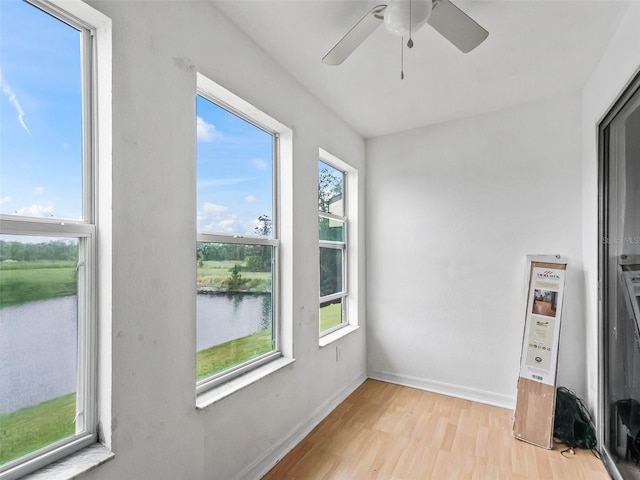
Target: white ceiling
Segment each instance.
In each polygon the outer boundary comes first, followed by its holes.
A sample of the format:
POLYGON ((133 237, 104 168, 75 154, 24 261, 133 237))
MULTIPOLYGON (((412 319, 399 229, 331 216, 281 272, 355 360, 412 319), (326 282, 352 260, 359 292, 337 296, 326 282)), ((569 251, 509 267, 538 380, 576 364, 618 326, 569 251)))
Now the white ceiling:
POLYGON ((404 65, 405 79, 400 79, 401 40, 380 27, 340 66, 325 65, 320 60, 346 32, 374 6, 385 1, 341 0, 212 0, 217 8, 249 36, 268 54, 365 138, 369 138, 504 108, 572 91, 582 86, 604 50, 628 6, 629 2, 609 0, 512 0, 490 1, 480 0, 452 1, 491 33, 486 41, 470 53, 464 55, 428 25, 413 35, 415 46, 410 50, 405 49, 404 65))

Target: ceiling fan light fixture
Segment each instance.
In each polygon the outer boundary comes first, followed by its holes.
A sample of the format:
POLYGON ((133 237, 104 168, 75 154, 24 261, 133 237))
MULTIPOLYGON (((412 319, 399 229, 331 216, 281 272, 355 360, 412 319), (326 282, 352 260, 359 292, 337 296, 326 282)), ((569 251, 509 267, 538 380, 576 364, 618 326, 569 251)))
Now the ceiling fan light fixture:
POLYGON ((394 35, 403 37, 408 36, 411 32, 415 32, 421 28, 427 21, 432 10, 432 0, 390 0, 384 13, 384 23, 387 30, 394 35))

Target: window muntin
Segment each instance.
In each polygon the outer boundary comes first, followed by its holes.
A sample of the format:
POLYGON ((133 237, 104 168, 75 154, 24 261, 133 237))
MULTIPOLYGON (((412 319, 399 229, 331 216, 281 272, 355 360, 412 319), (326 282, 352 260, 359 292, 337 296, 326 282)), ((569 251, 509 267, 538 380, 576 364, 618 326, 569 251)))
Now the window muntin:
POLYGON ((198 230, 196 251, 197 271, 197 321, 196 390, 200 392, 225 382, 251 369, 280 356, 278 337, 277 283, 278 231, 276 202, 278 134, 207 92, 200 88, 196 100, 197 156, 197 182, 198 230))
POLYGON ((17 478, 95 442, 97 413, 95 396, 96 338, 95 290, 96 262, 94 123, 96 89, 93 57, 95 37, 92 27, 79 19, 86 14, 100 23, 109 20, 87 7, 69 4, 70 14, 52 2, 0 1, 0 57, 2 61, 0 109, 0 318, 3 342, 11 336, 11 348, 0 347, 2 356, 12 349, 17 353, 0 362, 0 396, 4 405, 0 418, 0 478, 17 478), (17 351, 32 357, 20 360, 17 351))
POLYGON ((319 218, 318 222, 319 236, 320 302, 320 335, 325 335, 348 323, 347 313, 347 221, 345 204, 346 194, 345 190, 346 182, 346 177, 345 173, 320 159, 319 163, 318 200, 319 218))

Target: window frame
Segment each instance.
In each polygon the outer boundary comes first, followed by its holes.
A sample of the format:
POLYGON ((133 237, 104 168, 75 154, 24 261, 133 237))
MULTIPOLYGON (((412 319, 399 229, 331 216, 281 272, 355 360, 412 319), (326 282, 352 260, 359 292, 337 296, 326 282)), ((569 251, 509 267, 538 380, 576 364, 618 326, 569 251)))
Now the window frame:
POLYGON ((272 248, 272 293, 272 329, 273 347, 271 351, 199 380, 195 384, 197 397, 205 393, 230 382, 246 374, 286 356, 282 344, 282 326, 280 286, 281 282, 281 243, 280 239, 281 231, 281 140, 282 134, 290 134, 290 129, 202 74, 198 71, 196 94, 220 107, 273 137, 272 164, 272 235, 268 237, 246 234, 242 235, 196 230, 196 242, 268 246, 272 248))
POLYGON ((350 257, 349 253, 350 247, 350 192, 349 186, 350 174, 353 175, 352 169, 346 164, 324 150, 320 149, 319 161, 341 173, 343 181, 342 189, 343 215, 339 215, 318 210, 318 229, 319 253, 321 248, 337 249, 342 251, 342 291, 319 297, 319 336, 321 340, 326 337, 350 325, 355 324, 351 321, 350 306, 350 284, 349 280, 350 274, 350 257), (325 330, 320 332, 320 312, 323 303, 327 303, 339 299, 341 300, 341 323, 325 330), (343 241, 338 241, 321 240, 319 233, 319 223, 322 218, 343 222, 343 241))
MULTIPOLYGON (((70 436, 8 462, 0 467, 0 479, 4 480, 18 478, 65 458, 98 441, 98 342, 98 311, 110 314, 110 310, 99 304, 108 300, 99 298, 97 289, 98 279, 106 286, 110 284, 110 275, 98 270, 99 253, 104 253, 105 266, 110 261, 109 240, 100 246, 98 240, 98 223, 99 211, 107 211, 110 204, 110 185, 111 125, 111 19, 83 2, 71 3, 58 0, 23 0, 80 33, 82 160, 82 219, 30 217, 0 213, 0 234, 32 236, 77 238, 78 242, 78 300, 76 376, 76 434, 70 436), (98 204, 98 188, 104 198, 104 203, 98 204), (98 82, 98 69, 103 77, 98 82)), ((109 451, 93 464, 101 463, 112 456, 109 451)), ((105 216, 105 230, 110 231, 110 216, 105 216)), ((111 438, 104 438, 105 443, 109 443, 111 438)))

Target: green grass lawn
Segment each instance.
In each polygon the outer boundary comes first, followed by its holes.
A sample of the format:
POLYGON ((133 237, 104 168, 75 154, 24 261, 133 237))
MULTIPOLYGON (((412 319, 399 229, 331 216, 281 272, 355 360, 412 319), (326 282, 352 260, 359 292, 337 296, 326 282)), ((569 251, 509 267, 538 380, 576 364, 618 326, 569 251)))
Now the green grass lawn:
POLYGON ((0 262, 0 308, 9 306, 18 305, 34 301, 77 294, 77 273, 75 269, 75 262, 65 261, 38 261, 24 262, 0 262))
POLYGON ((0 465, 48 445, 75 434, 76 396, 74 392, 42 403, 34 406, 21 409, 10 413, 0 414, 0 465))
MULTIPOLYGON (((223 282, 231 276, 230 272, 234 265, 238 265, 242 268, 246 268, 244 262, 238 261, 204 261, 201 266, 199 265, 197 269, 197 287, 210 287, 219 288, 222 290, 227 290, 223 282)), ((241 270, 241 278, 248 280, 246 289, 255 292, 271 292, 271 272, 255 272, 241 270)))
MULTIPOLYGON (((0 415, 0 465, 32 452, 60 440, 73 435, 75 431, 74 421, 76 409, 76 394, 69 394, 40 404, 13 412, 0 415)), ((197 353, 197 380, 201 379, 224 370, 230 367, 259 356, 272 350, 272 336, 271 329, 266 329, 259 332, 224 343, 201 351, 197 353)))
POLYGON ((342 303, 336 303, 334 304, 328 305, 320 308, 320 332, 323 332, 333 327, 341 324, 342 320, 342 303))
POLYGON ((200 380, 208 376, 222 371, 230 367, 259 356, 272 350, 272 333, 271 329, 265 329, 256 333, 220 344, 197 352, 197 380, 200 380))
MULTIPOLYGON (((0 465, 75 434, 75 394, 69 394, 31 407, 0 415, 0 465)), ((53 262, 0 262, 0 307, 23 304, 32 301, 69 295, 77 293, 77 275, 74 262, 57 261, 53 262)), ((201 379, 271 351, 273 347, 271 328, 197 352, 197 380, 201 379)), ((198 267, 198 286, 223 286, 223 280, 229 277, 231 268, 239 262, 227 261, 205 261, 202 267, 198 267)), ((321 308, 321 332, 341 323, 341 305, 338 303, 321 308)), ((242 277, 251 280, 252 291, 271 291, 271 274, 267 272, 242 272, 242 277)))

